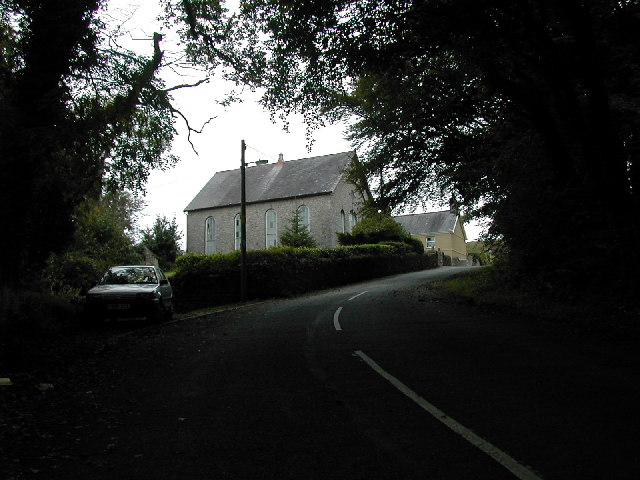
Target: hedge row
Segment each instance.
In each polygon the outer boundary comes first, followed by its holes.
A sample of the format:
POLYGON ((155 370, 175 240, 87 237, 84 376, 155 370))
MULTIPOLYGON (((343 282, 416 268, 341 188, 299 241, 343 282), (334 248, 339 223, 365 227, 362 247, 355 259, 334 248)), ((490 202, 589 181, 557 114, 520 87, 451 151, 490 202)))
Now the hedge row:
MULTIPOLYGON (((291 296, 315 290, 338 286, 383 276, 437 267, 437 256, 433 254, 417 254, 405 243, 391 242, 384 244, 348 246, 322 249, 282 247, 247 252, 247 299, 256 299, 291 296)), ((205 255, 201 254, 188 254, 177 258, 177 272, 171 279, 174 290, 175 307, 178 312, 237 302, 240 300, 240 252, 224 254, 205 255)))

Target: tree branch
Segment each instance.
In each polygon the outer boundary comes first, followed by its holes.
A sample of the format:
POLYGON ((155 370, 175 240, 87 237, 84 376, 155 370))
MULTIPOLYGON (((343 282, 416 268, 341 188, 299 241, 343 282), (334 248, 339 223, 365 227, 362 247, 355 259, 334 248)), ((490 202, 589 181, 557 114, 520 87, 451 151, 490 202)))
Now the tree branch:
POLYGON ((187 128, 187 140, 191 146, 192 149, 195 154, 199 155, 191 139, 191 133, 193 132, 198 134, 202 133, 206 125, 218 116, 212 117, 205 121, 202 125, 200 129, 193 128, 190 124, 186 116, 178 109, 172 106, 168 107, 172 113, 176 114, 182 118, 187 128))
POLYGON ((185 88, 197 87, 198 86, 204 83, 208 83, 210 80, 209 76, 206 78, 198 81, 198 82, 191 84, 182 84, 178 85, 165 89, 164 88, 164 92, 169 92, 180 89, 185 88))

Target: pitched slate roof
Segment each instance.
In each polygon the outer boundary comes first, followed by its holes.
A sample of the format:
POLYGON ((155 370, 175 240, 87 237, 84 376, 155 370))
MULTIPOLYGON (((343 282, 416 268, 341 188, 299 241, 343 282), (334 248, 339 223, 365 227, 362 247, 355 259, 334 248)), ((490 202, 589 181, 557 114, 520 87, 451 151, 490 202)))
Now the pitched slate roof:
MULTIPOLYGON (((246 168, 246 203, 256 203, 271 200, 330 193, 336 188, 343 172, 355 156, 355 151, 339 153, 289 161, 282 163, 264 164, 246 168)), ((194 198, 184 210, 188 211, 241 204, 241 185, 240 172, 239 168, 233 170, 217 172, 194 198)))
POLYGON ((410 234, 419 235, 423 235, 445 233, 452 233, 456 226, 458 219, 458 215, 448 210, 447 211, 433 212, 418 214, 414 214, 395 216, 393 218, 402 225, 410 234))

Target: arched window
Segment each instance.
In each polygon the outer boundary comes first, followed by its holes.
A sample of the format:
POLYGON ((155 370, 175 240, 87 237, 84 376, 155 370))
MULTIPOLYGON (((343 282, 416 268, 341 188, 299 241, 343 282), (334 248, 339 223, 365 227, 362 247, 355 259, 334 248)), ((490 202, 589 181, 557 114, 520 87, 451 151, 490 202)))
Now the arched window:
POLYGON ((309 208, 305 205, 300 205, 298 208, 298 213, 300 225, 304 227, 309 231, 310 231, 310 217, 309 208))
POLYGON ((205 222, 205 254, 212 254, 216 253, 215 232, 215 221, 213 217, 208 217, 205 222))
POLYGON ((277 246, 277 215, 276 210, 270 209, 265 213, 266 239, 266 247, 277 246))
POLYGON ((341 210, 340 215, 340 224, 342 234, 347 232, 346 217, 344 210, 341 210))
POLYGON ((352 209, 350 212, 350 223, 349 228, 350 226, 350 231, 352 231, 357 222, 357 218, 356 214, 352 209))
POLYGON ((241 218, 240 214, 236 214, 234 220, 234 228, 235 242, 234 246, 235 250, 237 250, 241 248, 241 218))

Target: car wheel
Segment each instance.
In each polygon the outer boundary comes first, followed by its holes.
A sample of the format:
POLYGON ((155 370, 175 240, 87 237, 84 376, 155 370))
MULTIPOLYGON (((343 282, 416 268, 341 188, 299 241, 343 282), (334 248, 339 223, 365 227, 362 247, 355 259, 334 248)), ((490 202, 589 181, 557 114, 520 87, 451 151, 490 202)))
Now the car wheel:
POLYGON ((159 323, 168 320, 172 318, 172 307, 167 307, 161 302, 156 309, 147 316, 148 320, 154 323, 159 323))
POLYGON ((164 308, 164 317, 165 321, 169 321, 173 319, 173 307, 172 303, 168 303, 170 304, 164 308))
POLYGON ((82 317, 84 321, 88 324, 93 325, 101 325, 104 321, 104 315, 100 313, 93 309, 84 309, 82 313, 82 317))
POLYGON ((153 323, 159 323, 163 321, 164 317, 164 310, 162 307, 158 307, 158 309, 157 309, 152 312, 147 316, 147 320, 153 323))

